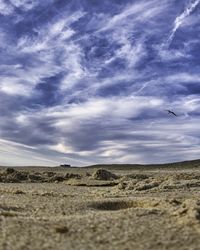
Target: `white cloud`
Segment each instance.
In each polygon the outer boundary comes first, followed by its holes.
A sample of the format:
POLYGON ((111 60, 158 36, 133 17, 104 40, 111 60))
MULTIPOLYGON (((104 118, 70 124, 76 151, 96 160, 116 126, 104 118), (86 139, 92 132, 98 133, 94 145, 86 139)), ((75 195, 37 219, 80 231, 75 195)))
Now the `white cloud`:
MULTIPOLYGON (((160 2, 156 0, 152 0, 148 1, 137 1, 133 4, 127 5, 125 7, 121 12, 113 16, 104 15, 105 22, 100 21, 101 25, 95 33, 98 35, 102 33, 105 34, 105 38, 109 40, 109 43, 118 45, 113 54, 107 56, 101 63, 102 67, 110 67, 111 63, 118 59, 124 59, 126 63, 126 67, 125 71, 136 68, 137 64, 141 62, 148 55, 149 51, 147 49, 148 44, 147 42, 149 36, 157 36, 160 32, 163 27, 159 21, 156 20, 160 18, 160 16, 169 11, 171 4, 167 1, 164 0, 161 5, 160 2)), ((177 51, 176 55, 180 57, 177 51)), ((100 69, 97 65, 97 71, 100 69)))
POLYGON ((127 33, 129 31, 126 29, 120 28, 122 29, 116 30, 115 30, 111 38, 112 40, 113 41, 121 44, 121 47, 115 51, 114 55, 105 61, 105 64, 109 64, 111 63, 118 58, 125 59, 127 62, 127 68, 132 68, 140 61, 141 61, 146 54, 146 51, 144 47, 144 42, 142 39, 138 39, 135 43, 136 44, 132 45, 132 42, 127 33))
POLYGON ((58 19, 58 20, 51 24, 50 25, 48 29, 49 29, 49 35, 55 37, 53 36, 59 35, 64 31, 69 29, 69 26, 73 23, 77 21, 85 15, 86 13, 81 11, 77 11, 72 14, 64 18, 63 17, 58 19))
POLYGON ((13 5, 11 5, 4 0, 0 0, 0 14, 7 16, 8 15, 12 14, 14 9, 12 6, 13 5))
POLYGON ((16 166, 21 165, 40 165, 41 167, 41 164, 46 165, 53 165, 55 166, 57 162, 52 159, 49 159, 47 156, 45 159, 44 155, 43 155, 38 152, 37 151, 35 147, 33 147, 19 143, 2 139, 0 139, 0 150, 1 154, 0 165, 11 165, 16 166))
POLYGON ((6 74, 4 77, 3 74, 0 78, 0 91, 10 95, 15 95, 30 96, 33 92, 34 87, 39 83, 41 82, 43 78, 48 77, 49 77, 58 73, 61 71, 59 67, 58 66, 54 64, 54 56, 49 54, 50 55, 47 54, 43 55, 39 55, 41 56, 41 60, 38 59, 40 58, 36 58, 34 62, 31 66, 24 68, 20 66, 9 66, 5 66, 5 70, 6 74))
POLYGON ((18 80, 19 79, 5 78, 4 77, 3 82, 0 83, 0 91, 5 93, 9 95, 19 95, 26 96, 30 94, 30 92, 31 86, 24 86, 24 84, 19 83, 18 80))
POLYGON ((20 9, 26 10, 26 11, 31 9, 38 5, 39 1, 37 0, 31 1, 33 0, 10 0, 10 3, 17 8, 22 8, 20 9))
MULTIPOLYGON (((200 110, 200 101, 198 97, 180 98, 174 102, 167 102, 160 98, 137 96, 133 97, 115 97, 108 99, 100 98, 96 99, 92 98, 85 103, 62 105, 49 108, 43 108, 39 111, 28 110, 25 112, 16 114, 16 121, 20 126, 29 127, 30 130, 32 125, 38 131, 37 124, 44 123, 49 124, 57 130, 53 132, 42 130, 43 134, 43 139, 49 132, 54 139, 54 143, 40 146, 44 149, 49 150, 66 155, 65 161, 70 162, 77 158, 76 165, 80 165, 95 162, 103 162, 128 163, 133 162, 145 163, 162 161, 166 161, 166 153, 169 161, 180 159, 185 159, 187 149, 190 154, 191 159, 197 157, 197 151, 200 138, 195 136, 200 133, 198 117, 185 116, 184 112, 191 112, 200 110), (163 109, 174 106, 179 116, 175 117, 169 116, 163 109), (143 119, 138 120, 142 112, 143 119), (155 155, 158 150, 161 155, 155 155), (144 117, 149 115, 149 120, 144 117), (79 148, 80 144, 86 145, 79 148), (88 143, 92 146, 87 148, 88 143)), ((63 157, 58 155, 53 159, 48 150, 48 155, 45 159, 60 162, 63 157)), ((42 156, 34 153, 33 162, 36 162, 36 158, 42 156)), ((7 154, 13 150, 7 147, 7 154)), ((14 143, 13 146, 24 147, 23 146, 14 143)), ((25 144, 25 150, 29 150, 29 148, 25 144)), ((21 151, 17 150, 16 155, 21 151)), ((23 158, 22 155, 18 156, 23 158)))
POLYGON ((191 58, 191 55, 187 53, 185 49, 171 49, 169 50, 166 46, 165 44, 161 44, 163 45, 155 46, 155 48, 157 51, 159 56, 163 62, 165 62, 179 60, 189 58, 187 59, 191 58))
POLYGON ((169 47, 172 42, 177 31, 185 20, 195 9, 199 4, 200 2, 200 0, 196 0, 194 1, 190 0, 189 4, 187 5, 185 9, 181 15, 177 16, 174 22, 174 25, 173 30, 172 30, 167 42, 167 46, 169 47))
POLYGON ((51 146, 49 146, 49 148, 58 152, 65 153, 73 153, 73 149, 69 146, 67 146, 63 143, 58 143, 58 144, 51 146))
POLYGON ((5 15, 5 16, 10 15, 14 13, 16 8, 19 8, 23 10, 27 11, 37 6, 39 2, 40 1, 34 0, 35 1, 29 0, 0 0, 0 14, 5 15))
POLYGON ((29 146, 24 144, 11 141, 2 139, 0 139, 0 144, 7 144, 9 146, 15 146, 20 147, 26 149, 37 149, 35 147, 29 146))
POLYGON ((85 70, 82 65, 82 51, 80 46, 72 41, 68 41, 76 32, 68 26, 78 20, 86 14, 85 12, 78 11, 65 18, 60 18, 52 23, 48 24, 47 27, 43 27, 39 30, 35 30, 39 35, 31 40, 29 37, 22 37, 18 42, 18 49, 21 53, 33 55, 32 58, 35 59, 35 63, 31 70, 37 75, 38 81, 43 77, 50 76, 57 73, 63 72, 64 74, 63 79, 61 83, 61 90, 73 87, 79 80, 85 76, 85 70), (57 65, 57 53, 60 53, 59 65, 57 65))
POLYGON ((165 3, 161 4, 163 5, 158 4, 158 2, 159 1, 153 0, 147 2, 145 1, 140 1, 128 6, 120 13, 112 17, 107 20, 106 21, 104 25, 98 32, 103 32, 110 29, 114 29, 119 26, 123 26, 123 24, 127 24, 127 20, 129 17, 129 21, 132 23, 132 27, 133 27, 139 22, 144 22, 149 19, 153 17, 159 13, 165 7, 165 3))
POLYGON ((72 129, 83 122, 97 119, 101 119, 103 121, 115 119, 127 119, 137 117, 142 111, 146 109, 159 108, 163 103, 162 99, 151 97, 140 97, 134 96, 136 97, 115 97, 108 99, 101 98, 95 99, 91 99, 84 103, 68 105, 69 106, 62 106, 46 110, 45 113, 49 115, 55 116, 58 121, 55 125, 65 130, 65 128, 72 129))
POLYGON ((172 74, 172 75, 166 77, 165 79, 168 83, 172 82, 175 83, 173 82, 180 83, 190 83, 188 82, 196 83, 200 82, 200 75, 196 74, 192 74, 183 72, 183 73, 172 74))
POLYGON ((192 112, 194 111, 199 112, 200 108, 200 97, 197 95, 189 95, 191 96, 184 97, 184 101, 182 100, 181 108, 183 112, 188 113, 188 112, 192 112))
POLYGON ((61 17, 44 26, 43 26, 39 29, 35 29, 35 31, 39 35, 31 40, 30 38, 25 36, 20 38, 18 42, 18 50, 19 48, 22 53, 32 53, 42 51, 50 51, 52 54, 56 48, 58 49, 64 47, 62 48, 66 47, 65 45, 66 41, 65 40, 70 38, 76 32, 69 27, 72 23, 77 21, 81 18, 87 13, 79 11, 78 11, 66 17, 61 17))
POLYGON ((64 48, 64 51, 65 55, 63 59, 63 69, 67 72, 68 72, 63 79, 61 83, 61 90, 64 90, 69 89, 73 87, 82 79, 86 76, 88 75, 88 73, 86 69, 82 64, 82 61, 83 55, 81 47, 78 45, 73 44, 75 43, 70 42, 67 47, 64 48))
MULTIPOLYGON (((40 31, 34 30, 40 34, 36 37, 31 38, 27 36, 24 36, 19 39, 16 47, 10 46, 9 50, 13 51, 16 56, 24 56, 28 59, 31 59, 31 65, 8 65, 4 64, 1 68, 5 71, 0 80, 0 91, 10 95, 16 95, 29 96, 34 93, 32 92, 36 85, 42 82, 44 78, 50 77, 65 71, 65 76, 63 81, 62 88, 68 87, 74 84, 86 74, 81 64, 81 50, 79 46, 70 41, 66 47, 66 39, 68 39, 76 32, 68 27, 72 22, 79 20, 86 13, 78 11, 63 19, 59 19, 44 27, 42 27, 40 31), (58 63, 57 53, 60 53, 60 62, 58 63)), ((30 2, 25 1, 21 2, 19 1, 15 1, 16 6, 20 6, 30 2)), ((5 44, 7 35, 5 33, 5 36, 1 35, 1 43, 5 44)))

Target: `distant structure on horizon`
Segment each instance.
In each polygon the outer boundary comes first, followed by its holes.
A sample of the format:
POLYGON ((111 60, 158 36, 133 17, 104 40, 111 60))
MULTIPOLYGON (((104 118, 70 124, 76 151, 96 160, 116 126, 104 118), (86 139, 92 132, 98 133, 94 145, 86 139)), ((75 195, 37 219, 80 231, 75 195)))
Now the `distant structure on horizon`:
POLYGON ((72 166, 69 164, 61 164, 60 167, 68 167, 68 168, 72 166))

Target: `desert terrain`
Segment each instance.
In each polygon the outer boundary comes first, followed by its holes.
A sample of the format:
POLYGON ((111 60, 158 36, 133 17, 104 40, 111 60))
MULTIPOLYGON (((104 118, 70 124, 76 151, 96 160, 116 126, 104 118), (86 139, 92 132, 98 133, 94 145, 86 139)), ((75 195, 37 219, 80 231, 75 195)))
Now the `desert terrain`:
POLYGON ((187 162, 161 165, 99 165, 82 168, 40 167, 0 167, 0 250, 42 250, 57 249, 61 250, 70 249, 81 250, 98 249, 129 250, 127 249, 148 250, 167 249, 196 250, 200 249, 200 160, 187 162))

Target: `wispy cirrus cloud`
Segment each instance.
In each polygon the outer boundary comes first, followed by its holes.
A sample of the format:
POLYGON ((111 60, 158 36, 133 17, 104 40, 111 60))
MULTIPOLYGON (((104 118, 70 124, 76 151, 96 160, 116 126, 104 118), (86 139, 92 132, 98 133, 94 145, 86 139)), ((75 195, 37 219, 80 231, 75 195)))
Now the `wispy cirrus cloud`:
POLYGON ((177 16, 174 22, 174 25, 173 30, 172 30, 167 43, 169 47, 172 42, 174 38, 175 34, 179 28, 185 20, 195 9, 199 4, 200 2, 199 0, 195 0, 195 1, 190 0, 185 9, 179 16, 177 16))
POLYGON ((156 0, 150 0, 152 1, 144 2, 146 1, 136 2, 131 5, 129 4, 119 13, 106 20, 106 25, 102 25, 103 27, 97 31, 100 32, 104 32, 108 30, 117 29, 119 25, 120 26, 124 26, 124 24, 128 25, 127 22, 128 19, 133 21, 129 24, 133 26, 137 25, 139 21, 140 22, 144 23, 157 15, 165 8, 165 5, 166 1, 162 6, 160 5, 155 5, 159 2, 156 0))
POLYGON ((13 13, 14 9, 12 5, 7 3, 5 0, 1 0, 0 3, 0 12, 1 14, 6 16, 7 15, 11 15, 9 14, 13 13))
POLYGON ((28 11, 32 9, 38 5, 39 3, 39 1, 35 0, 36 1, 26 0, 11 0, 7 1, 5 0, 1 0, 0 3, 0 13, 5 16, 10 15, 14 13, 16 9, 21 9, 23 11, 28 11))

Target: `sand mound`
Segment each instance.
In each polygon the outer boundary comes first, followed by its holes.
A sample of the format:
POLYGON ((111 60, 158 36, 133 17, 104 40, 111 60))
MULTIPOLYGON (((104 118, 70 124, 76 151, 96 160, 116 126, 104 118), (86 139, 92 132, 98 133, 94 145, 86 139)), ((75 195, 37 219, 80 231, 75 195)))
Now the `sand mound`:
POLYGON ((194 180, 192 179, 200 180, 200 176, 199 174, 191 173, 176 173, 178 174, 168 175, 166 177, 168 180, 169 178, 175 180, 194 180))
POLYGON ((159 186, 161 182, 159 180, 153 179, 148 179, 140 181, 135 179, 136 180, 123 181, 118 184, 118 189, 125 190, 130 190, 141 191, 155 188, 159 186))
POLYGON ((150 181, 142 181, 136 184, 135 189, 137 191, 141 191, 151 189, 159 186, 160 184, 160 182, 156 180, 152 180, 150 181))
POLYGON ((104 169, 100 169, 96 170, 92 175, 91 178, 97 180, 113 180, 118 179, 118 176, 112 173, 111 172, 104 169))
POLYGON ((181 203, 179 207, 173 213, 173 215, 177 217, 178 221, 182 223, 190 223, 188 224, 198 223, 199 225, 200 219, 200 202, 197 200, 191 199, 187 199, 182 203, 181 203))
POLYGON ((45 182, 49 183, 54 182, 61 182, 72 178, 79 179, 81 178, 81 175, 77 174, 69 173, 64 173, 44 172, 40 172, 42 173, 35 172, 23 171, 19 171, 13 168, 7 168, 6 170, 0 173, 0 182, 9 183, 14 183, 29 182, 33 182, 40 183, 45 182))
POLYGON ((199 175, 180 173, 180 174, 161 176, 150 177, 150 176, 146 179, 130 178, 126 176, 121 178, 119 183, 118 185, 118 189, 123 190, 143 191, 147 190, 152 189, 155 191, 171 191, 180 189, 185 190, 191 189, 192 188, 196 188, 200 187, 200 181, 198 177, 199 175))

